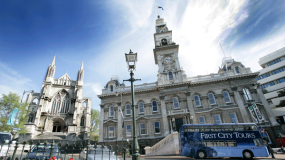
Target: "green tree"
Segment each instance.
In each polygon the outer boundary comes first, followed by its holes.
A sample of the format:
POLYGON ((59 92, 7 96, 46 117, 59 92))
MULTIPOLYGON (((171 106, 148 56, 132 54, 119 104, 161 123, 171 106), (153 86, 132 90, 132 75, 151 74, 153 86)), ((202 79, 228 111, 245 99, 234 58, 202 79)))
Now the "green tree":
POLYGON ((90 140, 97 141, 98 141, 99 137, 99 130, 100 116, 100 112, 98 110, 92 109, 91 110, 91 117, 90 132, 90 140))
POLYGON ((12 93, 10 92, 8 95, 2 94, 2 98, 0 101, 0 131, 5 132, 9 132, 12 130, 13 126, 9 125, 7 125, 7 122, 11 114, 15 108, 19 108, 18 112, 17 119, 18 124, 15 124, 16 129, 17 128, 18 128, 22 129, 17 132, 20 133, 25 134, 27 131, 24 125, 28 119, 28 116, 26 116, 26 107, 28 104, 23 102, 20 108, 20 96, 16 95, 18 94, 12 93))

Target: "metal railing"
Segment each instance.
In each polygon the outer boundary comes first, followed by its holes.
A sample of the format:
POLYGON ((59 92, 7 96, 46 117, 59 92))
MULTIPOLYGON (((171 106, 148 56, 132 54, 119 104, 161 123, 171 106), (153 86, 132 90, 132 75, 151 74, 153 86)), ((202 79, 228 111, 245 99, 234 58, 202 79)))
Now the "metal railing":
POLYGON ((119 160, 119 158, 125 159, 126 150, 127 150, 126 146, 119 146, 121 147, 120 151, 118 145, 104 145, 106 144, 99 145, 95 142, 90 142, 90 140, 76 141, 68 141, 64 140, 55 142, 53 139, 51 142, 46 141, 42 143, 39 141, 34 141, 19 143, 18 142, 14 143, 10 140, 9 143, 2 142, 0 148, 0 160, 25 160, 29 159, 38 160, 108 160, 119 160), (118 157, 118 153, 122 153, 122 157, 118 157))

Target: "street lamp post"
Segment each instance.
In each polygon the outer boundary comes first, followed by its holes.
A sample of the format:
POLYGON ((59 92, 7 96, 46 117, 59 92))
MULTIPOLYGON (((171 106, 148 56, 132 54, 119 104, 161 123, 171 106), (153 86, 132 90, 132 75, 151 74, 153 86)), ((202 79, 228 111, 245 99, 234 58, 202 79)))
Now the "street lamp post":
POLYGON ((127 80, 123 80, 126 81, 130 81, 131 83, 131 91, 132 105, 132 109, 133 127, 133 145, 132 150, 133 148, 132 160, 140 160, 139 148, 136 131, 136 119, 134 103, 135 96, 134 95, 134 86, 133 82, 141 79, 135 79, 133 78, 134 74, 133 72, 135 71, 136 66, 135 66, 137 59, 137 53, 134 53, 130 50, 129 54, 126 53, 125 55, 127 64, 128 64, 128 69, 130 72, 130 76, 131 78, 127 80))
POLYGON ((24 90, 21 100, 20 105, 16 114, 15 119, 13 124, 12 131, 13 133, 13 129, 15 125, 16 120, 18 116, 19 111, 21 107, 23 98, 25 94, 26 93, 30 92, 34 92, 34 90, 28 91, 26 91, 24 90))

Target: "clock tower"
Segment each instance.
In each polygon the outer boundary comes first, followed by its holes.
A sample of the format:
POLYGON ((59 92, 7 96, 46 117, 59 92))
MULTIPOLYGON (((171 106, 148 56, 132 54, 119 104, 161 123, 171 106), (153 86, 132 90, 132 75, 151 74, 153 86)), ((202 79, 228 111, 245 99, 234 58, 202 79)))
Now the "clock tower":
POLYGON ((158 85, 170 84, 180 82, 186 81, 187 77, 183 70, 181 69, 178 56, 179 45, 178 45, 172 41, 172 31, 167 29, 167 25, 164 21, 164 19, 159 17, 158 15, 158 19, 156 21, 156 27, 155 25, 156 32, 154 36, 155 47, 153 51, 154 52, 155 64, 157 64, 159 69, 158 72, 158 85))

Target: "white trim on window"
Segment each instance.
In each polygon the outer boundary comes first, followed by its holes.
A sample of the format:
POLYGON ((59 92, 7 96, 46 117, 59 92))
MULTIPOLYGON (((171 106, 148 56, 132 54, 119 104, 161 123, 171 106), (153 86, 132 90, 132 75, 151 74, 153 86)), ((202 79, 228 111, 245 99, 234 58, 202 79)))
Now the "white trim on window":
POLYGON ((131 125, 126 125, 126 136, 128 137, 132 136, 132 132, 131 125))
POLYGON ((126 104, 126 115, 131 115, 131 105, 130 104, 126 104), (128 114, 128 112, 129 112, 129 113, 128 114))
POLYGON ((211 106, 212 105, 216 104, 215 98, 213 93, 209 93, 208 96, 211 106))
POLYGON ((161 133, 160 130, 160 123, 158 122, 154 122, 154 130, 155 134, 160 134, 161 133), (156 126, 157 123, 158 126, 156 126), (157 132, 158 129, 159 132, 157 132), (157 130, 156 131, 156 129, 157 129, 157 130))
POLYGON ((114 117, 114 108, 115 107, 111 106, 109 108, 109 117, 114 117))
POLYGON ((201 105, 200 97, 198 95, 194 95, 194 99, 196 107, 200 107, 201 105))
POLYGON ((221 124, 222 122, 221 118, 219 114, 215 115, 214 114, 214 119, 216 124, 221 124))
POLYGON ((140 135, 146 135, 146 128, 144 123, 140 124, 140 135), (141 132, 144 131, 144 133, 141 132))
POLYGON ((223 91, 223 93, 224 99, 226 103, 230 103, 231 101, 229 94, 227 91, 223 91))
POLYGON ((230 118, 231 116, 232 123, 238 123, 238 119, 237 118, 236 113, 232 112, 234 113, 230 113, 230 118))
POLYGON ((108 137, 110 138, 114 137, 115 133, 114 135, 114 126, 109 126, 108 131, 108 137))
POLYGON ((138 106, 139 110, 139 114, 144 113, 144 103, 143 102, 139 102, 138 106))
POLYGON ((173 97, 173 103, 174 109, 179 109, 180 108, 179 103, 179 101, 177 97, 173 97))
POLYGON ((199 119, 199 123, 202 124, 206 124, 205 117, 204 116, 200 116, 199 119))
POLYGON ((158 110, 157 101, 153 101, 152 102, 152 106, 153 112, 158 112, 158 110), (154 103, 155 102, 155 106, 154 103), (155 108, 157 109, 154 109, 155 108))

